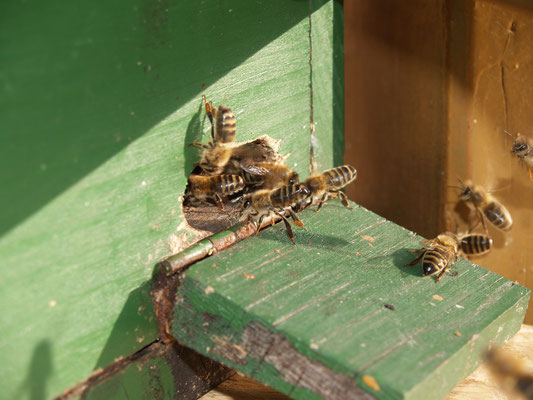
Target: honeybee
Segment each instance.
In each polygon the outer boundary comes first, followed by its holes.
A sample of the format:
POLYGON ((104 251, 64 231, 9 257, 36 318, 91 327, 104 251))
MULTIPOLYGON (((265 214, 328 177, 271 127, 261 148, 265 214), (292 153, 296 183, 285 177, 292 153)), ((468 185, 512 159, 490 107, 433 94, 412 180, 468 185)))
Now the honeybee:
POLYGON ((438 282, 447 269, 452 266, 459 258, 459 253, 461 249, 460 241, 456 235, 450 232, 446 232, 439 235, 434 239, 426 240, 421 242, 422 248, 417 250, 410 250, 414 253, 421 253, 417 258, 410 263, 405 265, 409 266, 417 264, 422 260, 422 272, 425 277, 436 275, 438 273, 436 280, 438 282))
POLYGON ((254 163, 249 165, 245 164, 241 165, 242 172, 241 174, 247 186, 256 189, 275 189, 285 185, 292 185, 298 183, 299 179, 298 174, 285 165, 279 165, 268 163, 254 163))
POLYGON ((205 95, 202 96, 205 103, 206 113, 211 124, 211 134, 213 142, 218 143, 230 143, 234 141, 236 133, 236 119, 232 111, 227 106, 219 105, 218 109, 212 105, 212 102, 207 102, 205 95))
POLYGON ((509 353, 502 349, 497 347, 492 347, 485 355, 485 360, 489 369, 498 381, 503 389, 515 398, 533 400, 533 375, 527 372, 524 366, 519 360, 512 357, 509 353))
POLYGON ((339 196, 343 205, 348 208, 350 208, 345 194, 340 190, 356 179, 357 175, 356 169, 350 165, 343 165, 323 172, 320 174, 311 176, 303 183, 312 193, 311 203, 317 200, 319 200, 317 211, 319 211, 324 203, 332 193, 339 196))
POLYGON ((509 211, 497 200, 482 187, 478 185, 473 185, 472 180, 462 183, 459 199, 463 201, 472 203, 478 213, 486 233, 487 229, 484 220, 485 216, 493 226, 503 231, 509 231, 512 227, 513 222, 509 211))
POLYGON ((507 134, 512 137, 514 141, 513 146, 511 151, 519 160, 521 162, 527 166, 529 178, 533 181, 533 146, 530 141, 527 137, 518 135, 516 138, 508 132, 504 131, 507 134))
POLYGON ((293 232, 288 220, 283 213, 287 211, 296 225, 303 228, 303 223, 292 209, 292 207, 304 201, 311 193, 305 185, 301 184, 285 185, 275 190, 263 189, 252 193, 244 200, 243 204, 242 211, 251 208, 248 215, 248 220, 252 220, 252 216, 259 216, 259 220, 256 224, 257 228, 255 234, 260 231, 264 218, 274 214, 280 216, 285 224, 286 232, 293 244, 295 244, 293 232))
POLYGON ((468 233, 463 235, 458 235, 459 244, 461 252, 468 256, 480 256, 488 253, 492 249, 493 245, 493 238, 486 234, 476 233, 468 233))
POLYGON ((236 130, 236 120, 232 111, 227 107, 220 105, 218 110, 203 96, 205 104, 206 112, 211 124, 211 136, 212 140, 206 144, 195 142, 190 143, 189 146, 193 146, 205 149, 199 164, 198 164, 203 171, 209 175, 219 175, 223 173, 224 168, 228 163, 232 155, 232 151, 229 145, 234 142, 236 130))
POLYGON ((188 184, 186 189, 184 203, 185 206, 194 205, 194 204, 209 201, 213 202, 222 210, 224 210, 222 200, 243 190, 245 186, 243 178, 238 175, 223 175, 213 176, 191 175, 188 180, 188 184))

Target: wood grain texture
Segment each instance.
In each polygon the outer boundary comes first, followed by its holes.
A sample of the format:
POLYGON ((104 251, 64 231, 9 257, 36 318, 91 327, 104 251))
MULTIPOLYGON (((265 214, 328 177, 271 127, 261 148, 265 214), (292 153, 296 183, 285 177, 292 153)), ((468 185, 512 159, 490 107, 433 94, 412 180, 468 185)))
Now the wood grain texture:
POLYGON ((8 399, 15 394, 48 398, 90 375, 93 370, 104 367, 120 356, 129 355, 157 337, 158 331, 149 293, 151 275, 156 262, 178 252, 210 232, 189 229, 181 214, 181 198, 187 177, 199 154, 187 144, 193 141, 207 141, 209 129, 201 100, 202 89, 215 104, 223 103, 232 108, 237 117, 238 140, 247 140, 265 134, 283 140, 281 153, 291 153, 287 163, 305 177, 309 163, 309 12, 325 3, 292 2, 224 1, 215 4, 198 2, 154 2, 118 0, 110 3, 69 5, 58 2, 14 4, 3 7, 2 44, 0 115, 3 124, 0 151, 1 182, 3 193, 1 197, 0 252, 3 268, 0 284, 2 319, 0 386, 8 399))
MULTIPOLYGON (((242 375, 235 375, 202 397, 201 400, 253 400, 257 399, 270 400, 288 400, 288 397, 271 389, 257 381, 242 375)), ((513 398, 500 391, 498 383, 490 374, 485 364, 481 364, 478 368, 457 386, 446 398, 446 400, 513 400, 513 398)), ((533 375, 533 327, 529 325, 522 325, 520 331, 503 347, 506 351, 527 363, 528 369, 533 375)))
POLYGON ((411 0, 408 6, 400 1, 373 1, 357 0, 345 2, 346 134, 345 162, 354 165, 360 172, 357 186, 347 188, 347 195, 354 201, 395 222, 424 236, 433 237, 442 231, 445 183, 441 177, 446 168, 447 103, 446 98, 447 79, 446 70, 447 35, 446 0, 411 0))
MULTIPOLYGON (((311 141, 313 159, 310 166, 317 172, 343 164, 344 144, 344 79, 343 6, 340 1, 332 1, 318 8, 311 15, 311 51, 312 55, 311 82, 312 87, 313 129, 311 141)), ((318 6, 324 2, 319 0, 311 0, 310 4, 318 6)))
MULTIPOLYGON (((456 177, 471 179, 488 190, 507 207, 513 218, 514 225, 511 231, 505 233, 488 227, 495 243, 494 250, 483 259, 483 265, 506 278, 517 281, 529 288, 533 288, 533 267, 529 261, 533 255, 530 241, 533 223, 533 184, 529 179, 527 171, 510 152, 514 141, 503 131, 508 130, 513 135, 519 133, 532 137, 533 116, 530 112, 533 82, 533 58, 531 48, 533 41, 533 5, 526 1, 499 2, 495 1, 468 2, 453 2, 454 23, 451 32, 453 43, 461 43, 461 51, 451 52, 451 61, 455 67, 450 89, 450 109, 449 158, 447 168, 447 185, 457 185, 456 177)), ((467 230, 469 211, 457 203, 457 190, 450 189, 447 193, 446 217, 450 228, 457 220, 461 228, 467 230)), ((533 313, 530 308, 525 323, 533 323, 533 313)))
POLYGON ((338 200, 331 200, 322 212, 304 211, 302 218, 308 230, 295 230, 296 247, 291 244, 280 226, 262 231, 258 237, 244 241, 230 249, 194 265, 186 274, 178 293, 172 333, 179 341, 252 377, 293 398, 367 398, 362 389, 378 398, 440 399, 474 369, 481 353, 489 343, 507 341, 519 328, 529 296, 528 290, 480 267, 461 260, 457 265, 458 277, 444 276, 440 283, 421 277, 420 266, 404 267, 414 256, 406 250, 419 247, 420 237, 360 207, 352 211, 345 209, 338 200), (329 378, 316 378, 315 370, 322 370, 320 376, 329 378), (393 305, 394 311, 384 306, 393 305))

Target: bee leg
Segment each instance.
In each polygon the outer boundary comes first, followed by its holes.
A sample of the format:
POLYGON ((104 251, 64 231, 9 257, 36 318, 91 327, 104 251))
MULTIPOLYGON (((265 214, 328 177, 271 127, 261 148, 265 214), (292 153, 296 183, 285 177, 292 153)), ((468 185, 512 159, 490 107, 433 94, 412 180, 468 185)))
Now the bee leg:
POLYGON ((289 213, 295 224, 296 225, 301 228, 306 229, 308 228, 306 228, 301 220, 291 208, 286 209, 289 213))
POLYGON ((351 210, 352 209, 349 205, 347 198, 344 192, 340 191, 338 192, 337 192, 340 199, 343 205, 347 208, 351 210))
POLYGON ((289 222, 286 217, 282 214, 278 212, 274 212, 281 217, 284 223, 286 230, 287 234, 294 246, 295 244, 294 237, 292 229, 289 222))
POLYGON ((533 180, 533 168, 528 168, 528 172, 529 178, 532 182, 533 180))
POLYGON ((211 134, 213 141, 214 139, 214 125, 213 114, 217 115, 216 114, 216 109, 212 106, 212 102, 208 102, 205 95, 202 95, 205 104, 206 114, 211 124, 211 134))
POLYGON ((485 218, 482 212, 479 208, 476 207, 477 211, 478 211, 479 217, 481 221, 483 228, 485 234, 488 235, 488 230, 485 222, 485 218))
POLYGON ((261 215, 257 223, 256 231, 254 235, 257 235, 259 232, 261 228, 265 215, 264 213, 263 215, 261 215))
POLYGON ((329 194, 325 193, 320 200, 320 201, 317 208, 316 212, 320 211, 320 210, 322 207, 323 203, 327 200, 328 196, 328 195, 329 194))
POLYGON ((222 200, 218 194, 216 193, 215 192, 214 198, 217 206, 223 211, 224 211, 224 206, 223 208, 222 200))
POLYGON ((415 251, 417 252, 424 251, 422 254, 421 254, 415 259, 409 263, 404 265, 405 266, 410 266, 418 264, 424 255, 425 253, 425 248, 420 250, 415 251))
POLYGON ((209 148, 209 146, 198 142, 192 142, 188 144, 189 148, 191 146, 207 149, 209 148))
POLYGON ((439 281, 444 273, 447 271, 448 267, 449 266, 444 267, 443 269, 439 274, 436 279, 436 282, 440 282, 439 281))

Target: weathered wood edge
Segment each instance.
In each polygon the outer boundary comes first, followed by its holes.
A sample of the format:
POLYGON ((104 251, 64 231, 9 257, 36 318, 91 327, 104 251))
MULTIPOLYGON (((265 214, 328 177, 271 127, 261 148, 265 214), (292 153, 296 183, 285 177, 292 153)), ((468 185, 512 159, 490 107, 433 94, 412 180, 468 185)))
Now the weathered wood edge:
POLYGON ((289 339, 282 334, 267 328, 268 324, 255 315, 243 313, 231 301, 215 292, 209 286, 205 287, 195 280, 185 277, 178 292, 174 316, 173 335, 178 338, 188 337, 189 341, 184 344, 224 364, 237 369, 259 381, 266 382, 277 390, 291 397, 306 399, 371 399, 375 398, 358 388, 354 380, 325 366, 321 363, 302 355, 294 344, 295 338, 289 339), (217 313, 199 312, 192 304, 207 302, 227 311, 235 307, 234 315, 242 314, 239 320, 228 320, 217 313), (333 388, 332 392, 323 390, 323 380, 330 382, 339 382, 333 388), (301 382, 301 373, 310 367, 312 378, 301 382), (209 332, 217 331, 217 336, 208 335, 208 331, 193 328, 198 326, 209 327, 209 332))
POLYGON ((234 309, 234 314, 241 317, 233 320, 225 319, 217 313, 201 313, 191 304, 204 301, 216 305, 219 310, 226 310, 225 314, 234 306, 231 301, 197 282, 185 277, 180 290, 175 313, 176 323, 173 328, 174 337, 188 337, 189 342, 185 344, 194 348, 200 352, 229 366, 240 370, 253 378, 267 383, 283 393, 297 399, 317 398, 340 399, 371 399, 369 392, 380 398, 389 399, 427 399, 429 393, 436 398, 444 397, 455 385, 477 367, 481 354, 490 344, 503 344, 518 331, 526 309, 529 298, 529 291, 518 299, 515 304, 470 340, 455 354, 447 360, 419 385, 406 394, 399 393, 390 388, 383 387, 380 391, 375 391, 365 384, 361 374, 354 379, 329 368, 317 361, 303 355, 297 349, 302 347, 295 338, 287 337, 274 329, 266 328, 267 324, 255 315, 246 313, 239 309, 234 309), (208 327, 210 333, 217 332, 216 336, 208 336, 206 331, 195 329, 195 327, 208 327), (300 381, 303 367, 312 378, 300 381), (332 388, 330 392, 319 386, 325 382, 332 388), (436 382, 444 382, 444 386, 439 386, 436 382), (451 378, 443 380, 443 375, 451 378), (516 318, 516 313, 520 314, 520 318, 516 318))

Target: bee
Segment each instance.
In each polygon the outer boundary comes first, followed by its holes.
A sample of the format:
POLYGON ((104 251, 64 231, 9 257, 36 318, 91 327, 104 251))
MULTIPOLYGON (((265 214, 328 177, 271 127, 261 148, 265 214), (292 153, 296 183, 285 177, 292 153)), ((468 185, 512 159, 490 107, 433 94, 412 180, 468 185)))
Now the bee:
POLYGON ((211 136, 212 140, 206 144, 195 142, 190 143, 189 146, 193 146, 203 148, 204 152, 199 165, 202 171, 209 175, 219 175, 223 173, 224 168, 230 160, 232 155, 232 151, 229 145, 234 142, 236 131, 236 119, 232 111, 227 107, 220 105, 218 109, 212 105, 212 102, 207 102, 205 96, 202 97, 205 103, 206 113, 211 124, 211 136))
POLYGON ((231 109, 223 105, 219 105, 218 109, 212 105, 212 102, 207 102, 205 95, 202 96, 205 103, 206 113, 211 124, 211 135, 214 143, 230 143, 235 140, 236 130, 236 119, 231 109))
POLYGON ((247 209, 251 208, 248 215, 248 220, 252 220, 252 216, 259 216, 259 220, 256 224, 257 228, 255 234, 260 231, 264 218, 275 214, 283 219, 288 237, 295 244, 293 232, 288 220, 283 213, 287 211, 296 225, 300 227, 304 228, 303 222, 299 218, 293 210, 292 207, 302 202, 311 195, 310 190, 303 184, 285 185, 275 190, 262 189, 250 194, 243 203, 242 212, 247 209))
POLYGON ((482 187, 478 185, 474 186, 471 180, 469 180, 461 184, 461 192, 459 195, 459 199, 463 201, 472 203, 479 215, 486 233, 485 216, 493 226, 503 231, 509 231, 512 227, 513 222, 509 211, 497 200, 482 187))
POLYGON ((530 141, 527 137, 518 135, 516 138, 508 132, 504 131, 507 134, 512 137, 514 141, 511 152, 519 159, 519 161, 526 165, 528 169, 529 178, 533 181, 533 146, 530 141))
POLYGON ((344 165, 325 171, 318 175, 314 175, 307 178, 304 184, 311 191, 312 195, 311 204, 317 200, 319 201, 317 211, 319 211, 324 203, 332 193, 339 196, 343 205, 348 208, 350 208, 345 194, 340 190, 356 179, 357 175, 356 169, 350 165, 344 165))
POLYGON ((469 233, 462 235, 458 235, 459 244, 461 252, 468 256, 480 256, 488 253, 492 249, 493 245, 493 239, 486 234, 476 233, 469 233))
POLYGON ((223 175, 213 176, 191 175, 188 180, 188 184, 186 189, 185 196, 184 205, 188 206, 200 202, 214 202, 222 211, 224 209, 222 202, 227 197, 243 190, 245 186, 243 178, 238 175, 223 175))
POLYGON ((299 182, 299 178, 298 174, 285 165, 279 165, 268 163, 254 163, 249 165, 245 164, 241 165, 242 172, 241 174, 247 186, 256 189, 275 189, 287 185, 292 185, 299 182))
POLYGON ((513 357, 506 351, 497 347, 492 347, 485 355, 485 360, 490 371, 500 383, 501 387, 515 398, 533 400, 533 377, 519 360, 513 357))
POLYGON ((459 258, 459 253, 461 249, 461 244, 456 234, 450 232, 446 232, 439 235, 434 239, 426 240, 421 242, 422 248, 418 250, 410 250, 414 253, 421 253, 417 258, 407 265, 408 266, 415 265, 422 260, 422 272, 425 277, 436 275, 438 273, 436 280, 438 282, 447 269, 452 266, 459 258))

